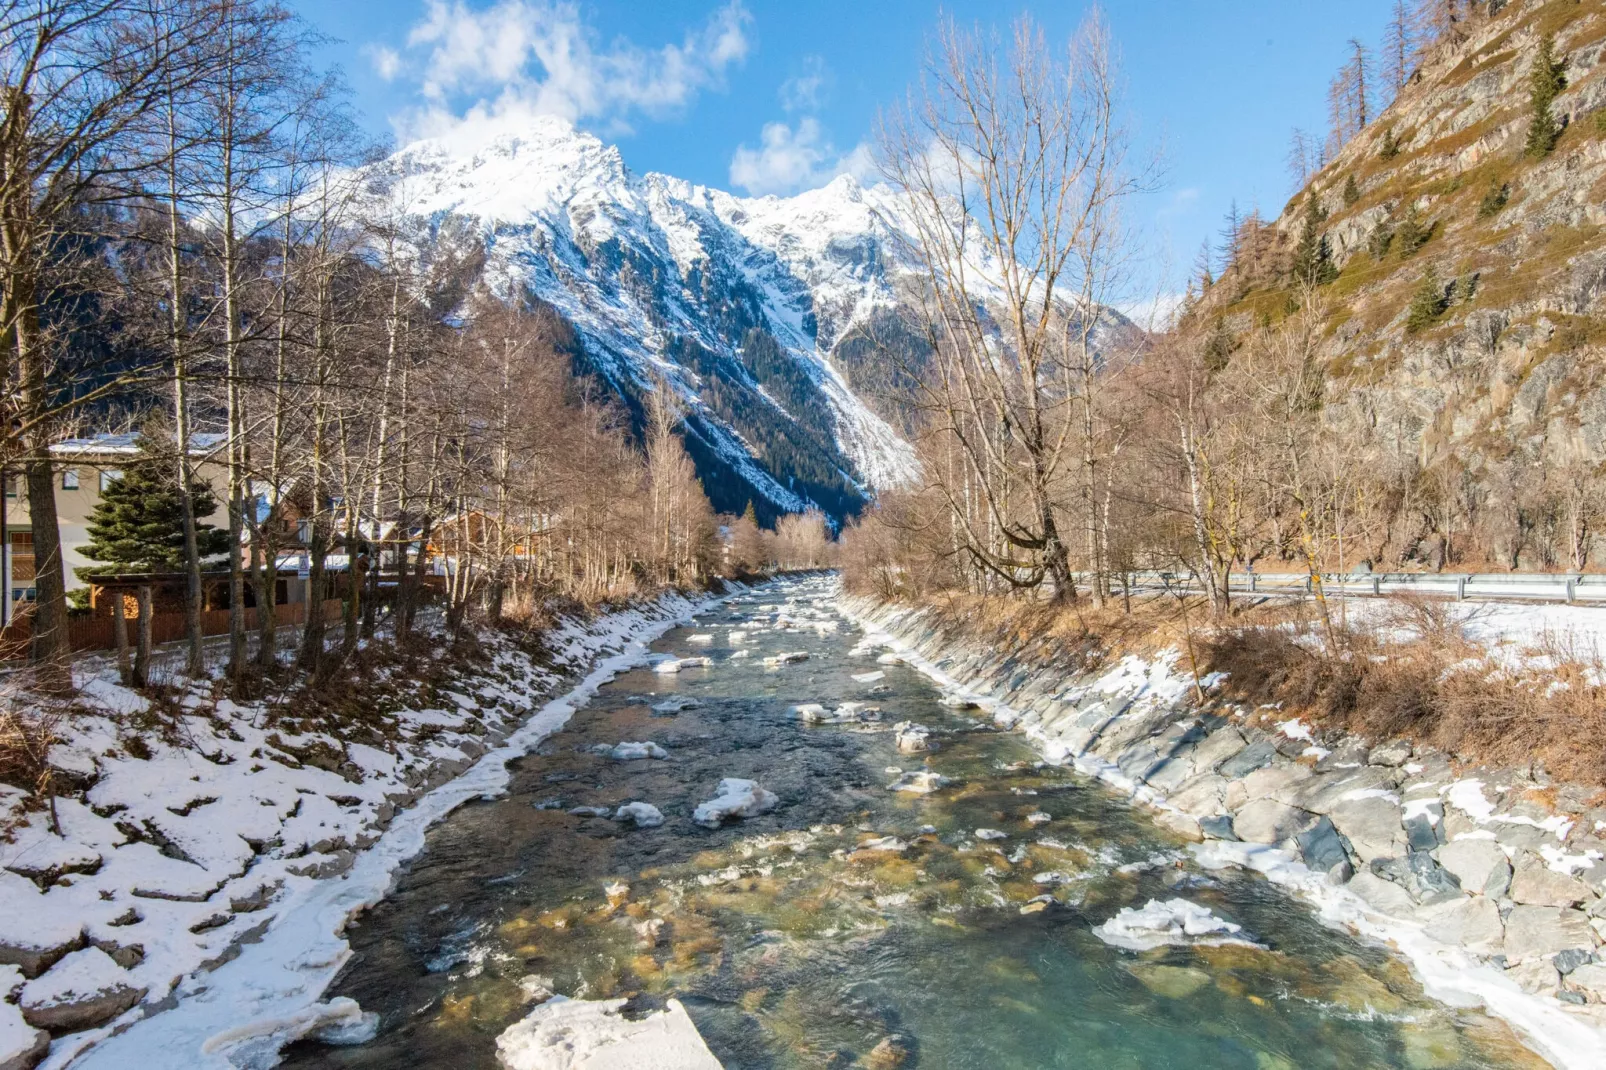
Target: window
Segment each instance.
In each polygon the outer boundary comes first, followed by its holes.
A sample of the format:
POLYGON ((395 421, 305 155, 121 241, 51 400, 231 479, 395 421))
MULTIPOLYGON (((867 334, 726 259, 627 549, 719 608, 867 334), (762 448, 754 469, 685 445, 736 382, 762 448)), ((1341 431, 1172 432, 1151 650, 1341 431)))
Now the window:
POLYGON ((106 469, 99 472, 99 488, 101 492, 105 491, 111 483, 121 478, 123 473, 119 470, 106 469))
POLYGON ((61 485, 63 490, 77 490, 80 486, 78 469, 73 468, 69 468, 62 471, 62 480, 61 485))
POLYGON ((303 544, 309 543, 311 536, 311 524, 309 520, 302 519, 297 522, 297 541, 303 544))

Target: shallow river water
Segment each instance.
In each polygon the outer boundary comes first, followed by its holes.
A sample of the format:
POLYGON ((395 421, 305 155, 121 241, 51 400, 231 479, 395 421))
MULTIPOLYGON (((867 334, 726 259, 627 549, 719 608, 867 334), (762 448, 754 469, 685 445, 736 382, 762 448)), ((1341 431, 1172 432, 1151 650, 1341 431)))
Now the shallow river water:
POLYGON ((737 599, 653 644, 656 652, 713 658, 712 666, 663 675, 644 668, 619 677, 534 754, 516 765, 508 795, 463 808, 439 826, 389 898, 350 927, 354 958, 329 995, 349 995, 382 1018, 378 1037, 359 1047, 295 1046, 285 1065, 330 1068, 495 1068, 496 1036, 528 1012, 532 975, 571 998, 629 997, 645 1012, 677 996, 725 1067, 1119 1068, 1542 1067, 1497 1020, 1431 1003, 1397 957, 1320 924, 1310 909, 1254 874, 1200 869, 1182 845, 1095 781, 1040 762, 1026 740, 938 702, 939 692, 913 669, 852 651, 861 635, 833 609, 834 584, 820 578, 779 582, 737 599), (1106 941, 1105 925, 1122 912, 1182 898, 1241 929, 1135 951, 1106 941), (775 811, 708 830, 690 819, 725 776, 751 778, 780 798, 775 811), (880 721, 805 725, 791 707, 850 701, 878 706, 880 721), (667 822, 652 829, 567 812, 640 800, 658 806, 667 822), (930 727, 933 752, 899 754, 891 726, 907 719, 930 727), (620 761, 591 749, 624 741, 656 741, 668 758, 620 761), (928 795, 890 789, 902 774, 930 768, 950 781, 928 795), (808 660, 767 668, 765 656, 806 650, 808 660), (694 702, 678 712, 653 709, 675 698, 694 702))

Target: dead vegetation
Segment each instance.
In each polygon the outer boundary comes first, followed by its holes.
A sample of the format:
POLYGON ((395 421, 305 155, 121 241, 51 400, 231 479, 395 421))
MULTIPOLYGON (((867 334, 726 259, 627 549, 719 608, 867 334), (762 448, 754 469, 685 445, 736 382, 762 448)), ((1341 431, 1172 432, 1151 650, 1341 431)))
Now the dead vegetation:
POLYGON ((1527 767, 1536 763, 1562 780, 1606 785, 1606 658, 1597 646, 1576 635, 1542 632, 1528 649, 1491 650, 1467 638, 1453 603, 1422 598, 1398 598, 1336 630, 1334 642, 1323 642, 1297 612, 1287 612, 1283 623, 1239 623, 1214 631, 1204 642, 1207 669, 1227 673, 1225 693, 1246 704, 1276 704, 1319 725, 1376 739, 1403 738, 1437 747, 1468 763, 1527 767))

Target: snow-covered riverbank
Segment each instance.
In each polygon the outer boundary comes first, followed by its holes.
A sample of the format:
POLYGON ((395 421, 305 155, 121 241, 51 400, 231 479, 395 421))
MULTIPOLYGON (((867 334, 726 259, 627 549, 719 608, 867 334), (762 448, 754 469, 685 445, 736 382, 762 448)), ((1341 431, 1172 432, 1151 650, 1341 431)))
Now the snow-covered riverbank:
POLYGON ((548 636, 549 669, 507 642, 489 637, 489 662, 430 694, 412 694, 403 678, 387 681, 397 699, 384 713, 385 739, 355 744, 311 733, 293 738, 265 728, 267 709, 204 698, 199 687, 180 701, 184 711, 163 739, 132 730, 130 721, 147 716, 148 703, 103 674, 79 680, 86 708, 67 719, 51 762, 72 774, 80 788, 56 800, 62 835, 52 833, 46 810, 25 811, 25 793, 5 788, 14 833, 0 851, 0 980, 15 1000, 0 1003, 0 1066, 31 1066, 49 1030, 56 1035, 42 1066, 142 1066, 187 1065, 249 1065, 266 1062, 284 1041, 310 1032, 359 1038, 369 1025, 351 1001, 319 1002, 349 952, 340 933, 348 917, 383 897, 398 866, 422 849, 427 828, 465 801, 503 790, 507 764, 556 728, 605 681, 644 658, 647 643, 706 604, 677 596, 587 622, 568 622, 548 636), (560 686, 588 672, 575 688, 553 699, 560 686))
POLYGON ((1355 739, 1319 739, 1298 720, 1273 721, 1213 700, 1201 710, 1193 701, 1193 680, 1177 669, 1178 657, 1127 658, 1090 677, 1018 661, 981 637, 947 632, 927 612, 847 598, 843 607, 867 632, 858 650, 867 657, 887 650, 950 691, 956 703, 973 702, 1004 726, 1019 727, 1054 761, 1072 763, 1156 811, 1157 822, 1195 843, 1194 851, 1204 865, 1251 867, 1317 903, 1325 920, 1393 944, 1409 959, 1430 995, 1457 1006, 1483 1005, 1508 1021, 1555 1065, 1581 1070, 1606 1067, 1606 971, 1599 948, 1606 939, 1606 855, 1599 837, 1606 831, 1606 811, 1560 812, 1538 804, 1534 784, 1518 772, 1458 772, 1447 757, 1398 742, 1372 748, 1355 739))

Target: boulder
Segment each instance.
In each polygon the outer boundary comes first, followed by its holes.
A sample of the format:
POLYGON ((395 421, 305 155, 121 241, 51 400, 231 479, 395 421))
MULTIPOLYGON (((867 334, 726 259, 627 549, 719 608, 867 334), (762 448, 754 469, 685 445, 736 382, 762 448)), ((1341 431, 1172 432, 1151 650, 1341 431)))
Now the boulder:
POLYGON ((910 721, 900 721, 894 725, 894 737, 897 749, 902 753, 920 753, 931 750, 930 737, 930 729, 926 726, 910 721))
POLYGON ((1566 982, 1572 989, 1582 992, 1591 1002, 1606 1003, 1606 964, 1590 963, 1576 968, 1566 975, 1566 982))
POLYGON ((1190 816, 1176 811, 1167 810, 1158 812, 1155 816, 1155 823, 1165 829, 1190 842, 1200 842, 1206 837, 1202 829, 1201 822, 1190 816))
POLYGON ((1220 764, 1217 768, 1218 774, 1231 779, 1240 778, 1271 763, 1276 756, 1275 744, 1269 740, 1261 740, 1246 747, 1231 758, 1220 764))
POLYGON ((1586 917, 1580 910, 1516 904, 1507 916, 1504 952, 1511 963, 1550 955, 1569 948, 1594 948, 1594 938, 1586 917))
POLYGON ((1317 813, 1329 813, 1337 804, 1365 795, 1392 792, 1396 785, 1398 777, 1397 771, 1385 768, 1363 766, 1330 773, 1319 773, 1305 780, 1295 782, 1277 796, 1280 801, 1317 813))
POLYGON ((1195 769, 1201 771, 1212 769, 1241 752, 1247 745, 1240 732, 1233 726, 1227 725, 1218 729, 1205 738, 1191 753, 1195 769))
POLYGON ((131 985, 127 972, 99 948, 90 947, 69 954, 48 971, 24 986, 20 1001, 23 1016, 30 1025, 55 1032, 68 1032, 100 1026, 133 1006, 145 995, 147 988, 131 985))
POLYGON ((1242 780, 1245 802, 1263 798, 1272 798, 1290 805, 1298 805, 1288 800, 1292 796, 1297 796, 1299 787, 1314 778, 1314 774, 1306 767, 1296 764, 1277 764, 1263 767, 1248 774, 1242 780))
POLYGON ((1355 874, 1347 887, 1364 901, 1371 908, 1383 914, 1393 917, 1409 917, 1416 905, 1404 888, 1393 882, 1377 876, 1363 868, 1355 874))
POLYGON ((1200 830, 1205 837, 1229 841, 1237 841, 1239 837, 1235 834, 1232 816, 1224 814, 1218 814, 1199 818, 1198 823, 1200 830))
POLYGON ((1403 766, 1412 757, 1412 746, 1408 741, 1394 740, 1382 744, 1371 749, 1367 755, 1367 763, 1374 766, 1395 767, 1403 766))
POLYGON ((1251 843, 1274 844, 1286 840, 1308 824, 1312 815, 1271 799, 1263 798, 1251 802, 1233 816, 1233 827, 1239 839, 1251 843))
POLYGON ((1497 905, 1488 897, 1477 895, 1448 902, 1437 910, 1423 928, 1427 935, 1446 944, 1461 946, 1476 954, 1491 955, 1502 952, 1504 937, 1504 928, 1497 905))
POLYGON ((1355 768, 1365 764, 1369 748, 1364 742, 1354 737, 1346 737, 1331 751, 1317 760, 1315 767, 1317 772, 1324 773, 1355 768))
POLYGON ((1462 897, 1462 891, 1456 879, 1439 865, 1429 852, 1409 852, 1405 857, 1379 858, 1372 860, 1369 867, 1373 874, 1401 885, 1415 902, 1427 905, 1451 901, 1462 897))
POLYGON ((1328 817, 1322 816, 1314 823, 1294 836, 1302 858, 1307 866, 1315 871, 1329 874, 1330 879, 1337 878, 1335 883, 1341 883, 1349 878, 1353 873, 1343 840, 1328 817))
POLYGON ((1401 824, 1399 807, 1389 799, 1381 796, 1365 795, 1358 798, 1350 798, 1333 805, 1328 815, 1339 832, 1343 834, 1360 860, 1369 863, 1375 859, 1399 856, 1406 853, 1407 845, 1401 824))
POLYGON ((1544 993, 1554 992, 1561 979, 1550 959, 1537 958, 1511 965, 1505 972, 1505 976, 1513 981, 1525 991, 1544 993))
POLYGON ((1504 896, 1509 883, 1511 868, 1506 856, 1496 842, 1490 839, 1461 838, 1450 842, 1437 850, 1437 856, 1441 865, 1455 876, 1463 889, 1471 893, 1494 897, 1504 896))
POLYGON ((1431 851, 1441 845, 1440 831, 1442 827, 1443 807, 1436 799, 1407 800, 1404 806, 1402 823, 1410 849, 1414 851, 1431 851))
POLYGON ((1520 850, 1515 854, 1509 896, 1518 903, 1536 906, 1563 907, 1573 906, 1592 898, 1592 892, 1583 882, 1572 876, 1550 869, 1544 859, 1531 851, 1520 850))
POLYGON ((1216 774, 1206 773, 1196 778, 1170 796, 1169 802, 1179 810, 1196 817, 1220 815, 1224 812, 1224 791, 1228 783, 1226 779, 1216 774))
POLYGON ((50 1044, 50 1034, 42 1029, 38 1029, 26 1022, 20 1009, 13 1004, 0 1002, 0 1070, 29 1070, 40 1062, 48 1051, 50 1044))

